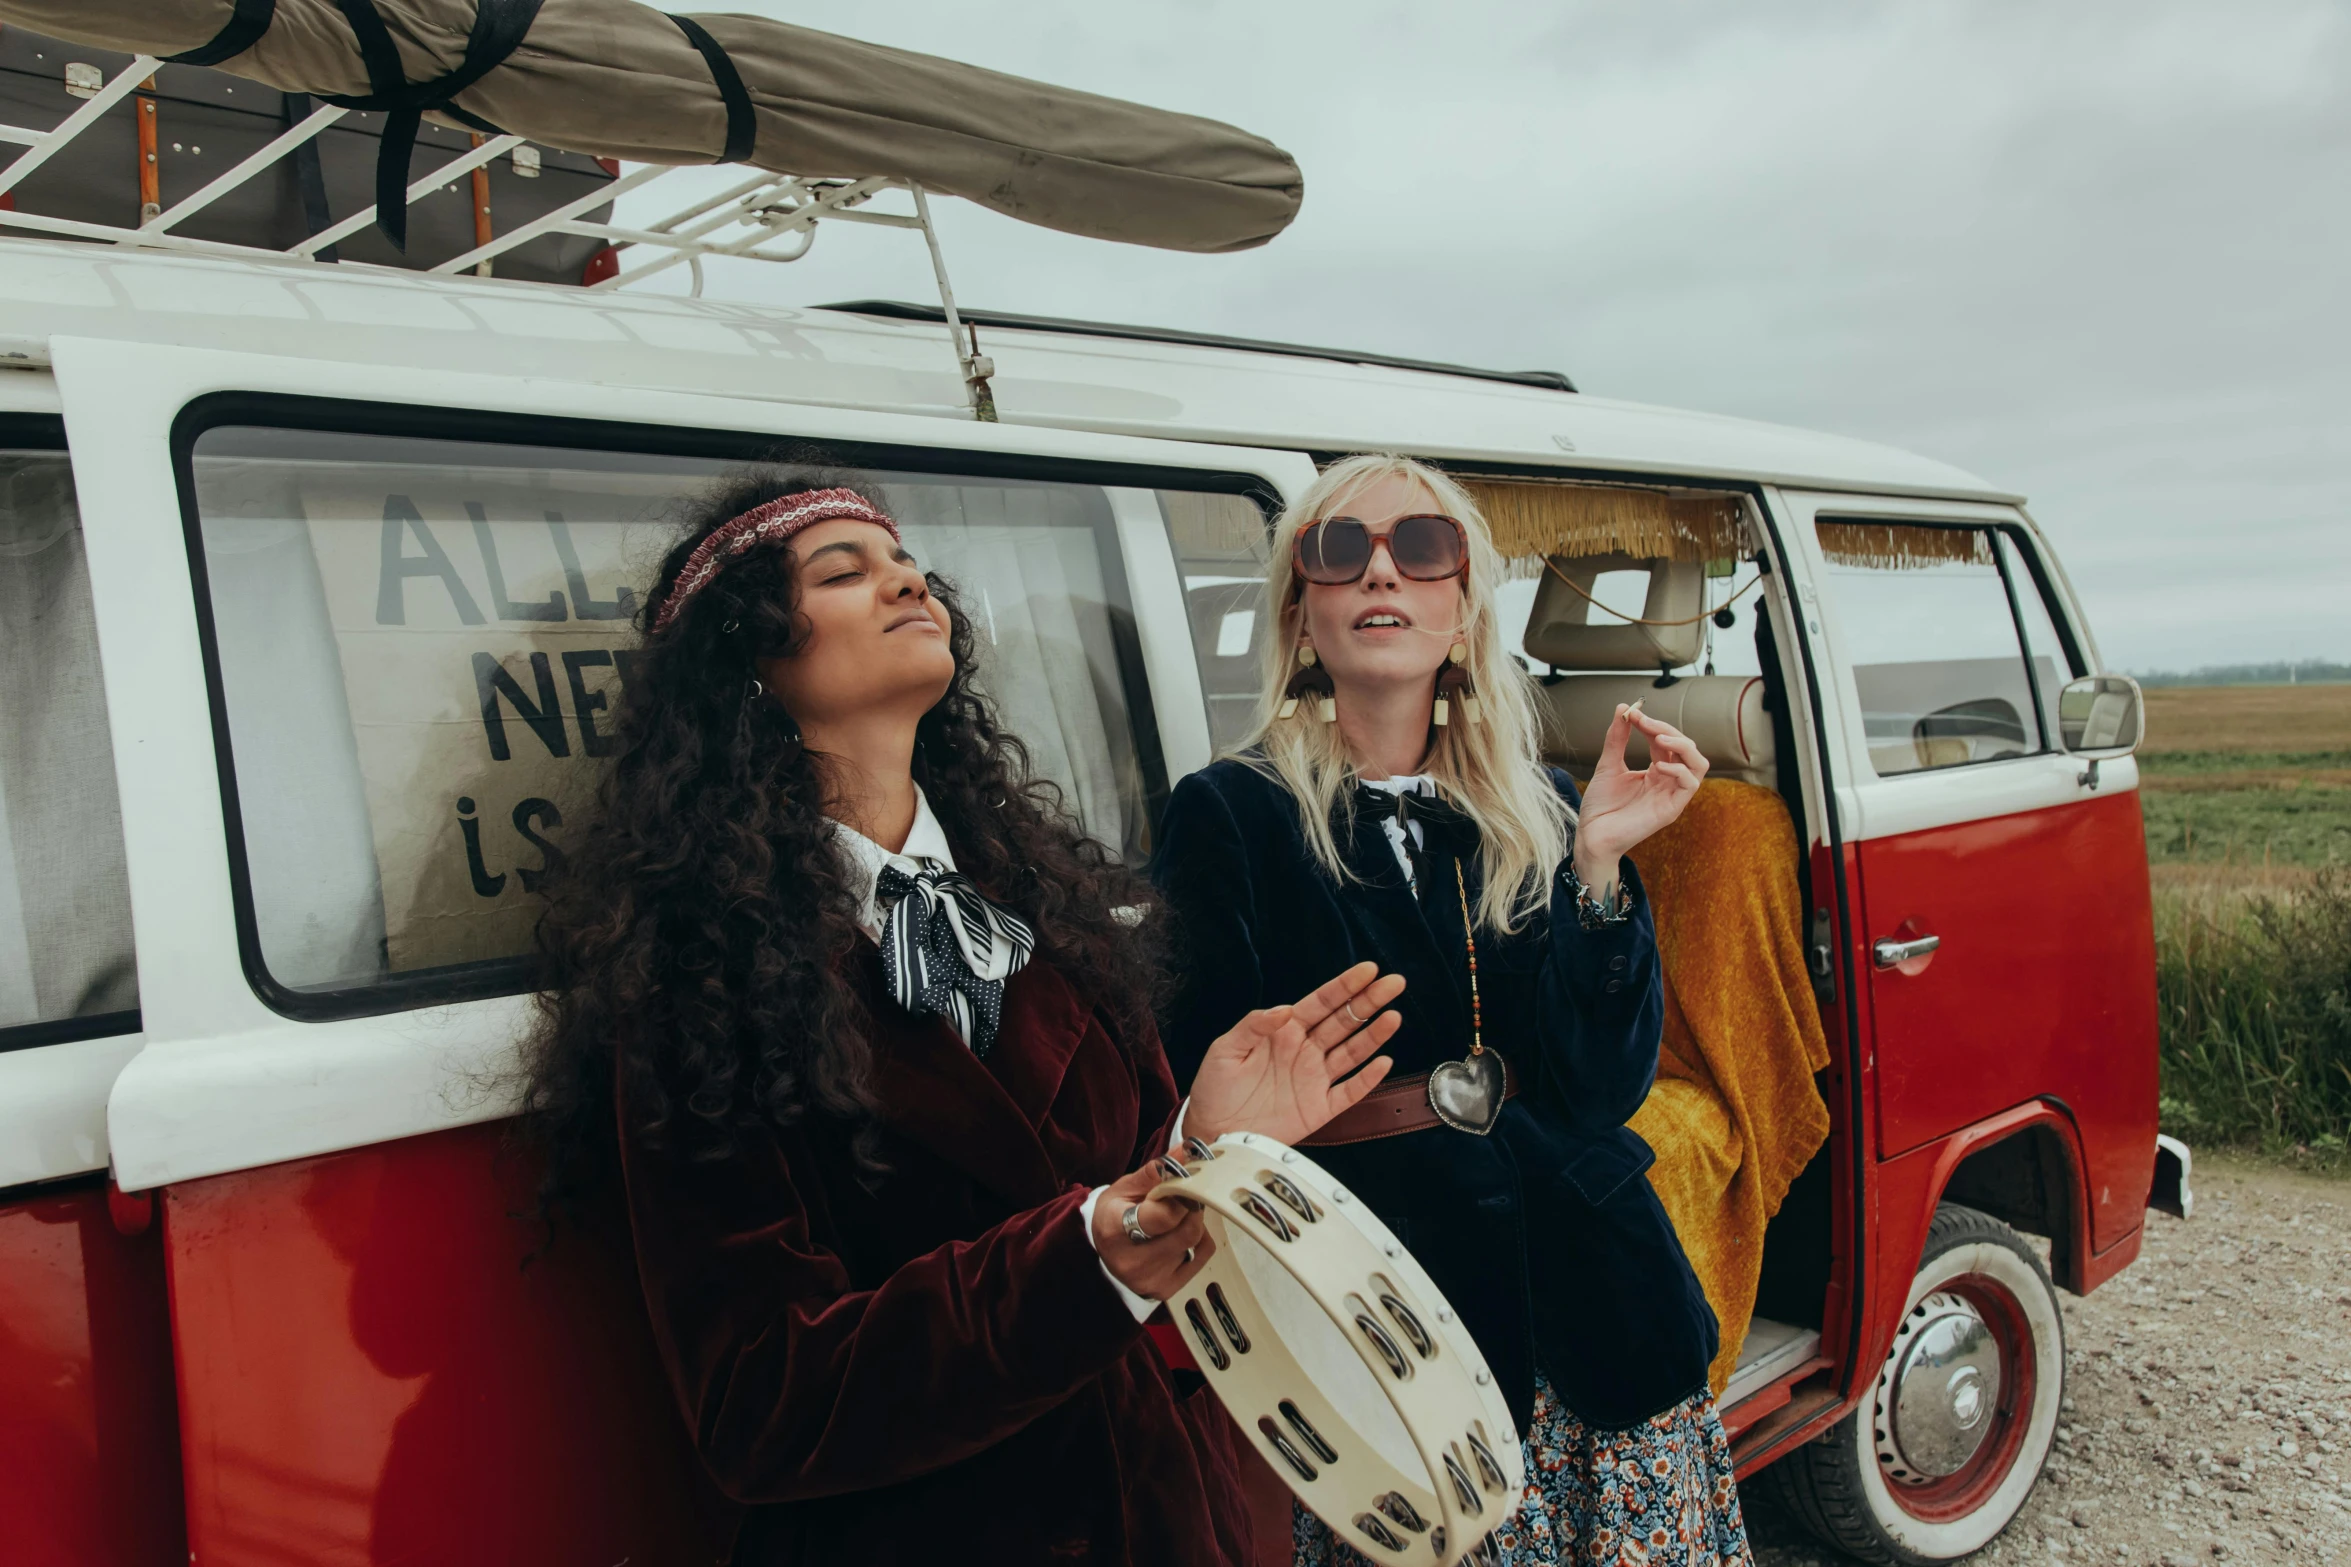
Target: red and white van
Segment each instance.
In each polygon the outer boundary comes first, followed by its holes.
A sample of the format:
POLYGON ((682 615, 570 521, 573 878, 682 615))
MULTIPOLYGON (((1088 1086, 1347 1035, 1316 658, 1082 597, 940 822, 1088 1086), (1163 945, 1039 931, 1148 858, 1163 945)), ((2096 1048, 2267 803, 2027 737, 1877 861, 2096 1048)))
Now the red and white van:
MULTIPOLYGON (((2078 599, 2020 497, 1942 464, 1860 442, 1579 395, 1563 380, 1086 324, 981 317, 998 422, 978 422, 933 310, 781 307, 0 239, 0 1208, 0 1551, 12 1564, 705 1562, 694 1461, 654 1363, 627 1255, 582 1232, 529 1262, 531 1170, 505 1139, 534 884, 557 860, 630 674, 628 618, 671 500, 775 442, 809 442, 882 475, 925 560, 959 579, 984 629, 1006 717, 1104 840, 1140 858, 1170 784, 1242 733, 1255 681, 1263 519, 1336 452, 1397 449, 1474 476, 1658 489, 1734 502, 1752 543, 1706 603, 1762 579, 1679 669, 1561 672, 1551 685, 1569 755, 1596 681, 1664 683, 1722 772, 1779 792, 1800 829, 1803 930, 1832 1061, 1819 1081, 1834 1130, 1771 1225, 1755 1331, 1723 1404, 1742 1472, 1780 1472, 1809 1524, 1865 1559, 1920 1563, 1964 1556, 2013 1516, 2048 1455, 2066 1366, 2055 1288, 2087 1292, 2135 1257, 2149 1200, 2186 1206, 2186 1150, 2157 1150, 2153 948, 2135 763, 2137 689, 2101 669, 2078 599), (1878 529, 1951 543, 1938 570, 1903 570, 1831 545, 1878 529)), ((1636 560, 1594 591, 1632 609, 1688 584, 1636 560)))

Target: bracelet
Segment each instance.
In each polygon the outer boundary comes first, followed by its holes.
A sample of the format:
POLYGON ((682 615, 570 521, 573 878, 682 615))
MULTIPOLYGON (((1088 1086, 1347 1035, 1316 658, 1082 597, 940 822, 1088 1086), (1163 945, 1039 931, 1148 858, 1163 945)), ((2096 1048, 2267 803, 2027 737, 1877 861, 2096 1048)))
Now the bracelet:
POLYGON ((1561 864, 1559 875, 1573 895, 1580 925, 1587 930, 1600 930, 1627 923, 1633 916, 1634 904, 1630 886, 1621 879, 1614 889, 1612 898, 1605 902, 1585 884, 1575 870, 1571 845, 1570 855, 1561 864))

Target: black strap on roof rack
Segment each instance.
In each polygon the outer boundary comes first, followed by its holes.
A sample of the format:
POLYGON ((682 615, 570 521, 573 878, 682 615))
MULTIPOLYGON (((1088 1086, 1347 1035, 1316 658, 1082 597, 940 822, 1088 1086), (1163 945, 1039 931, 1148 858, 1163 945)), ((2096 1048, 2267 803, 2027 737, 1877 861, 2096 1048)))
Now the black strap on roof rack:
POLYGON ((738 71, 722 45, 700 24, 691 17, 670 13, 670 18, 704 59, 725 107, 727 122, 725 145, 717 163, 737 163, 749 160, 755 144, 757 124, 752 101, 738 71))
POLYGON ((252 47, 268 29, 274 18, 275 0, 234 0, 232 17, 209 41, 193 49, 163 57, 165 62, 198 66, 212 66, 243 53, 252 47))
MULTIPOLYGON (((322 161, 317 137, 312 137, 296 147, 289 157, 303 211, 307 237, 321 233, 331 225, 332 219, 325 191, 322 161)), ((282 117, 287 128, 291 129, 308 118, 314 110, 311 94, 286 91, 282 96, 282 117)), ((339 259, 337 247, 329 244, 313 254, 315 260, 335 264, 339 259)))
MULTIPOLYGON (((963 322, 1000 329, 1035 331, 1113 339, 1198 346, 1341 363, 1378 366, 1575 393, 1578 389, 1564 373, 1543 370, 1503 371, 1373 353, 1149 327, 959 308, 957 313, 963 322)), ((832 303, 814 308, 885 318, 936 323, 946 319, 941 306, 882 300, 832 303)))
POLYGON ((441 111, 487 134, 503 134, 499 127, 453 105, 450 101, 504 61, 522 41, 538 14, 542 0, 477 0, 476 15, 459 68, 430 82, 409 84, 389 31, 370 0, 337 0, 352 30, 373 91, 365 96, 321 95, 327 103, 355 110, 382 110, 387 114, 376 169, 376 224, 398 251, 406 252, 406 191, 414 146, 426 109, 441 111))

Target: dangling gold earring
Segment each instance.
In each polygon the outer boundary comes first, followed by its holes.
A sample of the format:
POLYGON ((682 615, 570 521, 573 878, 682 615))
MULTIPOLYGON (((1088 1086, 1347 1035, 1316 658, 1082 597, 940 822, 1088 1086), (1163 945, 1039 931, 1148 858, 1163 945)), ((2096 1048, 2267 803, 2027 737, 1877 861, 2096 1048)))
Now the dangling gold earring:
POLYGON ((1298 667, 1286 686, 1283 699, 1277 711, 1277 719, 1286 720, 1293 716, 1303 698, 1315 701, 1318 716, 1323 723, 1335 722, 1335 687, 1326 668, 1320 665, 1318 657, 1309 640, 1302 636, 1296 652, 1298 667))
POLYGON ((1480 721, 1478 698, 1466 666, 1467 654, 1465 642, 1455 641, 1448 653, 1448 660, 1437 677, 1433 710, 1433 723, 1437 728, 1449 725, 1451 707, 1457 702, 1466 721, 1473 724, 1480 721))

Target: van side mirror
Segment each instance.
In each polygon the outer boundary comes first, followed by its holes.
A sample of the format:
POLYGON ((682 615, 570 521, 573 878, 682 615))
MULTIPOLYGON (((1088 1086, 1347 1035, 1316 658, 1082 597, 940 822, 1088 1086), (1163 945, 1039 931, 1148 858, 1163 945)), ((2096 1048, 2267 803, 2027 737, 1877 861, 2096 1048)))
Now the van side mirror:
POLYGON ((2065 753, 2084 758, 2089 764, 2078 781, 2094 791, 2098 786, 2099 761, 2133 754, 2143 739, 2144 698, 2137 681, 2125 675, 2099 674, 2076 678, 2061 689, 2058 699, 2058 740, 2065 753))

